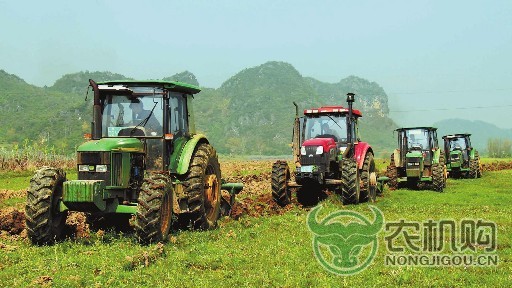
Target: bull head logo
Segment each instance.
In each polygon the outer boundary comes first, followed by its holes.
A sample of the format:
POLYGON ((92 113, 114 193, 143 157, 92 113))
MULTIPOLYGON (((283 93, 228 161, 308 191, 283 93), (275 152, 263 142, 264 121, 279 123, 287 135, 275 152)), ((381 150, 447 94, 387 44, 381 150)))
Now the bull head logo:
POLYGON ((376 206, 368 206, 372 211, 374 215, 374 219, 372 223, 364 216, 356 212, 348 210, 341 210, 331 213, 321 221, 317 221, 317 215, 323 206, 319 205, 309 212, 307 220, 308 227, 313 234, 313 247, 316 258, 323 267, 329 271, 341 275, 352 275, 363 271, 373 260, 376 254, 378 245, 378 240, 377 236, 384 224, 384 217, 382 212, 376 206), (340 221, 349 217, 352 218, 347 225, 340 221))

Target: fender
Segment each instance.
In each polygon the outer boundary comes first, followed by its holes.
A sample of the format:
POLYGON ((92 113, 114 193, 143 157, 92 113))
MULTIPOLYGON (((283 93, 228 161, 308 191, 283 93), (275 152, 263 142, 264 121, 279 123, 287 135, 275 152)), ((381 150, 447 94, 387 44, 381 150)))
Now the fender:
POLYGON ((367 152, 371 152, 373 155, 373 151, 370 145, 366 142, 358 142, 355 146, 355 156, 354 154, 355 159, 358 164, 358 169, 362 169, 363 168, 364 160, 365 157, 367 152))
POLYGON ((187 141, 179 153, 175 158, 174 161, 172 161, 174 157, 171 157, 170 169, 171 173, 175 173, 179 175, 187 174, 189 168, 191 159, 196 147, 197 147, 198 143, 209 143, 205 135, 201 134, 194 134, 192 138, 187 141))
POLYGON ((441 150, 439 149, 434 149, 433 152, 432 164, 438 164, 440 159, 441 150))

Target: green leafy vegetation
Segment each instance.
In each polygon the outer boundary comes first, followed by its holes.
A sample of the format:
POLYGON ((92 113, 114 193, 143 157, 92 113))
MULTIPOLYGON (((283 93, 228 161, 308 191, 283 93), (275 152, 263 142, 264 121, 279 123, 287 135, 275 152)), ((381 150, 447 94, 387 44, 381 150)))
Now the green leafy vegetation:
POLYGON ((260 66, 245 69, 229 79, 219 89, 205 89, 196 98, 195 110, 198 128, 207 134, 218 151, 225 154, 264 155, 281 155, 291 153, 290 147, 295 109, 292 102, 297 102, 301 116, 304 109, 330 105, 346 106, 346 94, 351 91, 357 94, 354 107, 363 111, 360 129, 362 140, 370 143, 379 152, 391 149, 395 142, 391 131, 397 127, 388 116, 387 96, 382 88, 375 83, 353 76, 346 78, 335 84, 325 83, 309 78, 303 77, 292 65, 282 62, 268 62, 260 66))
POLYGON ((508 139, 496 139, 492 138, 494 139, 488 139, 487 148, 487 152, 490 157, 499 158, 507 158, 512 156, 512 141, 508 139))
MULTIPOLYGON (((375 83, 353 76, 348 77, 337 83, 324 83, 311 78, 303 77, 292 65, 282 62, 268 62, 260 66, 245 69, 226 81, 217 89, 205 88, 195 98, 194 110, 198 130, 206 133, 209 139, 220 153, 232 155, 285 155, 290 153, 290 148, 294 111, 293 100, 299 104, 301 115, 303 109, 328 105, 345 105, 346 93, 353 92, 357 94, 355 108, 363 111, 360 130, 362 139, 373 145, 378 155, 383 151, 389 150, 395 142, 391 132, 396 126, 388 116, 387 96, 382 88, 375 83)), ((21 145, 28 138, 31 144, 51 146, 60 154, 71 154, 84 141, 82 134, 90 132, 91 127, 92 95, 86 96, 89 79, 100 81, 120 79, 131 79, 123 75, 109 72, 81 72, 65 75, 56 81, 53 86, 41 88, 28 84, 16 76, 0 70, 0 120, 6 129, 0 129, 0 146, 10 149, 13 144, 21 145)), ((194 74, 186 71, 163 79, 200 85, 194 74)))

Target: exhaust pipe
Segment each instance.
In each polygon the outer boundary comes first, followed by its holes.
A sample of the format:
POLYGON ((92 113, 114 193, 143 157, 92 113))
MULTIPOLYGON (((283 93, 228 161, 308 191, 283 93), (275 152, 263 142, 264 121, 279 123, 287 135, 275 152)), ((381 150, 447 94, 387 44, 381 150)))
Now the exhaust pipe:
POLYGON ((91 79, 89 79, 90 86, 93 88, 94 94, 93 112, 92 133, 92 139, 97 140, 101 138, 101 124, 102 114, 100 100, 99 96, 99 91, 97 83, 91 79))
POLYGON ((347 97, 346 100, 348 104, 348 117, 346 122, 347 124, 347 148, 343 156, 345 157, 349 157, 353 156, 353 139, 354 135, 352 135, 352 128, 353 108, 353 103, 355 100, 355 94, 353 93, 347 93, 347 97))

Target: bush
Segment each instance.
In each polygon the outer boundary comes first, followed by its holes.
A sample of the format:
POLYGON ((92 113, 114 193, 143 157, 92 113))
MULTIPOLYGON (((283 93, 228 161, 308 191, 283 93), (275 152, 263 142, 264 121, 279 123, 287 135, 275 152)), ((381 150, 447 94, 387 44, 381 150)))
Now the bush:
POLYGON ((489 157, 496 158, 507 158, 512 156, 512 141, 509 139, 503 139, 493 138, 488 140, 487 146, 487 150, 489 155, 489 157))
POLYGON ((34 142, 31 143, 29 140, 25 140, 22 145, 16 144, 9 148, 4 147, 0 148, 0 171, 33 171, 43 166, 52 166, 67 169, 75 167, 76 164, 74 155, 63 155, 56 150, 54 146, 51 146, 34 142))

